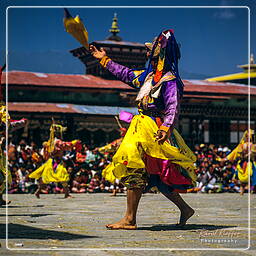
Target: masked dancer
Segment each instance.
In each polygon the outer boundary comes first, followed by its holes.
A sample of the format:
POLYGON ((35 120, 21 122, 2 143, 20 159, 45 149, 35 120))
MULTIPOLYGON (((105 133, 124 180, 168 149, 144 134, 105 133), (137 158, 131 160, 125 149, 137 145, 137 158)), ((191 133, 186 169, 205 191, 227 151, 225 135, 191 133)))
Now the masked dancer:
POLYGON ((111 182, 117 177, 127 188, 127 207, 125 215, 119 222, 105 226, 110 229, 136 229, 136 215, 138 206, 143 190, 156 186, 160 191, 179 208, 181 212, 178 226, 184 226, 189 218, 194 214, 194 211, 182 198, 178 192, 185 192, 194 186, 196 181, 195 166, 196 157, 193 153, 187 146, 177 131, 174 127, 178 119, 181 99, 183 94, 183 84, 179 75, 178 68, 178 61, 180 57, 180 53, 178 45, 175 39, 173 30, 167 30, 162 32, 152 43, 146 43, 147 55, 149 58, 149 64, 147 68, 143 70, 134 70, 119 64, 110 59, 103 48, 99 49, 92 45, 90 46, 90 50, 93 56, 99 60, 101 65, 122 81, 139 91, 136 100, 138 104, 139 115, 134 116, 127 132, 111 163, 103 171, 103 176, 111 182))

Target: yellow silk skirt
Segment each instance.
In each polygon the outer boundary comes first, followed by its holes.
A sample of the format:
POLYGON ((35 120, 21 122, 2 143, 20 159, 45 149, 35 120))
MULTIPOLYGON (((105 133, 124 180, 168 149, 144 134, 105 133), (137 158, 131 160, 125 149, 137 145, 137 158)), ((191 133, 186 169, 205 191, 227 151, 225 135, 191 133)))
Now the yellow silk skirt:
POLYGON ((66 168, 65 167, 62 163, 58 164, 57 168, 54 171, 53 166, 53 159, 51 158, 49 158, 46 163, 45 163, 29 175, 30 179, 31 178, 37 179, 42 178, 43 183, 47 184, 51 182, 65 182, 69 181, 69 175, 66 168))
POLYGON ((191 179, 194 186, 197 177, 195 173, 196 168, 194 162, 196 161, 196 157, 186 144, 178 132, 174 128, 173 134, 178 145, 178 147, 173 146, 167 141, 162 144, 160 144, 154 140, 158 130, 157 124, 149 117, 145 115, 135 115, 133 118, 129 128, 121 144, 113 158, 111 163, 101 172, 104 178, 113 183, 117 179, 128 176, 127 168, 145 168, 145 164, 143 160, 145 154, 155 158, 166 160, 170 160, 171 162, 180 166, 185 170, 191 179))
POLYGON ((2 155, 0 155, 0 170, 1 174, 0 175, 4 178, 2 179, 1 180, 0 191, 1 195, 4 191, 6 187, 6 177, 8 181, 7 182, 9 186, 11 185, 12 181, 12 177, 10 171, 6 169, 5 157, 2 155))
POLYGON ((247 164, 245 168, 242 168, 240 165, 240 161, 239 161, 236 167, 238 172, 238 179, 243 183, 248 183, 248 180, 250 176, 252 176, 253 173, 252 164, 251 162, 247 162, 247 164))

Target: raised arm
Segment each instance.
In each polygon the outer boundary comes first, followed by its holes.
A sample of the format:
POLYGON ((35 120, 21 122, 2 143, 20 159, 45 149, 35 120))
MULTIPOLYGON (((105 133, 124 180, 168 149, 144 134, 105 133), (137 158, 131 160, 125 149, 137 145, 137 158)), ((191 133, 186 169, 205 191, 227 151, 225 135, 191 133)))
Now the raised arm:
POLYGON ((120 80, 134 88, 140 88, 140 84, 137 81, 138 76, 144 72, 144 70, 135 71, 135 70, 129 68, 119 64, 110 59, 106 54, 105 50, 101 47, 99 51, 95 46, 91 45, 90 48, 91 54, 97 59, 98 59, 102 67, 103 67, 109 71, 120 80))

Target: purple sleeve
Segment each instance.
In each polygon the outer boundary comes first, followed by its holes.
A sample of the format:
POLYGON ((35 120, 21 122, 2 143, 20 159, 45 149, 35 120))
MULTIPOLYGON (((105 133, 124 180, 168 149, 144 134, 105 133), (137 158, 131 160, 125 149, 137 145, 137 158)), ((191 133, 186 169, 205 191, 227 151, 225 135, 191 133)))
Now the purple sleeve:
POLYGON ((173 128, 173 127, 175 123, 178 118, 179 112, 179 96, 177 87, 176 80, 172 80, 172 81, 165 82, 162 88, 162 94, 164 102, 165 109, 163 110, 165 111, 164 118, 164 123, 161 125, 169 128, 173 128))
POLYGON ((132 86, 132 82, 135 77, 135 75, 132 69, 129 68, 119 64, 111 60, 107 63, 106 68, 109 71, 120 80, 123 82, 128 84, 132 86))

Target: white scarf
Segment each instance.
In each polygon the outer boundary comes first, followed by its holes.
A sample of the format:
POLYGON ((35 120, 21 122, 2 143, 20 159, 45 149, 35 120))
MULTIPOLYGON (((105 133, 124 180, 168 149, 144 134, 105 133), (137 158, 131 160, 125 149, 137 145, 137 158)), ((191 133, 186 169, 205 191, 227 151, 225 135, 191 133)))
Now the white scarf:
POLYGON ((153 76, 153 72, 150 72, 146 78, 144 83, 140 89, 140 90, 136 98, 136 101, 140 101, 141 100, 146 96, 147 96, 152 92, 151 96, 151 97, 156 98, 158 98, 162 85, 162 82, 170 80, 170 77, 173 76, 171 72, 167 72, 154 87, 154 89, 156 90, 152 91, 153 88, 152 82, 153 76))
POLYGON ((140 101, 142 99, 146 96, 148 96, 153 86, 152 85, 152 81, 153 77, 152 73, 150 73, 145 80, 145 81, 141 88, 140 89, 140 90, 136 98, 136 101, 140 101))

